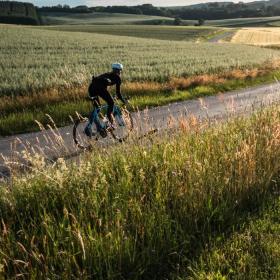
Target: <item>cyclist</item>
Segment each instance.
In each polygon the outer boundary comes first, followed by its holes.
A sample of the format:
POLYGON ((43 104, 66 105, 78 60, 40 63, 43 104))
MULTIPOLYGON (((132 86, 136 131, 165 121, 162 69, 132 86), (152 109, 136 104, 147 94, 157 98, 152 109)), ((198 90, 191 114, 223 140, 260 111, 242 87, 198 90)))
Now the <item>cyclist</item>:
POLYGON ((123 69, 123 65, 120 63, 113 63, 112 66, 112 71, 93 78, 88 90, 88 91, 90 98, 95 98, 95 99, 100 107, 100 105, 99 97, 101 97, 108 105, 107 113, 107 117, 110 122, 112 128, 114 128, 114 121, 112 116, 114 105, 114 101, 112 97, 107 88, 109 86, 117 85, 116 86, 116 94, 119 99, 124 103, 126 103, 126 102, 121 93, 121 84, 122 82, 121 77, 121 73, 123 69))

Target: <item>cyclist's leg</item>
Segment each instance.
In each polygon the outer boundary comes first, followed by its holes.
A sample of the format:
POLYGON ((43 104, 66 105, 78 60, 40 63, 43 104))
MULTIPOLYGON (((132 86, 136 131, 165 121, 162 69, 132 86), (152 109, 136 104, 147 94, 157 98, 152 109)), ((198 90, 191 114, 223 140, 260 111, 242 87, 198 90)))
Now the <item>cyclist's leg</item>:
POLYGON ((94 96, 94 100, 93 101, 95 109, 96 108, 100 107, 101 105, 100 101, 98 96, 94 96))
POLYGON ((108 89, 103 89, 105 90, 100 91, 98 95, 108 104, 107 115, 109 121, 113 124, 113 119, 112 115, 114 107, 114 101, 112 97, 108 91, 106 90, 108 89))

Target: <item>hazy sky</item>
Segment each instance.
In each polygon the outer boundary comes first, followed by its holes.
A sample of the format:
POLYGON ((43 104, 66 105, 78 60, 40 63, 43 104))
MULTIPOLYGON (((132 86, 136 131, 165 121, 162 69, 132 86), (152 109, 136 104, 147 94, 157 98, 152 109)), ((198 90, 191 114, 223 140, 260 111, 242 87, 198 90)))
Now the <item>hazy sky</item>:
MULTIPOLYGON (((135 5, 147 3, 153 4, 155 6, 175 6, 188 5, 205 2, 224 2, 226 1, 239 2, 239 0, 184 0, 148 0, 144 1, 140 0, 28 0, 25 2, 30 2, 38 6, 51 6, 59 4, 66 4, 71 6, 84 5, 92 6, 96 6, 101 5, 99 6, 120 5, 135 5)), ((250 0, 243 0, 243 2, 250 2, 250 0)))

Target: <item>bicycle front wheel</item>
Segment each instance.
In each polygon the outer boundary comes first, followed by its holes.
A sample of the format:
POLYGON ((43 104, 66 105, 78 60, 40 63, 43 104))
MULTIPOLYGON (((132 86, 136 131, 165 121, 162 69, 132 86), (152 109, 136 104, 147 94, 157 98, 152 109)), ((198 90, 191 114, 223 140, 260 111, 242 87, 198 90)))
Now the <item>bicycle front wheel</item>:
POLYGON ((127 139, 132 131, 133 131, 134 125, 132 114, 125 108, 118 108, 119 111, 114 115, 115 123, 115 129, 110 129, 109 131, 113 137, 115 139, 121 142, 127 139))

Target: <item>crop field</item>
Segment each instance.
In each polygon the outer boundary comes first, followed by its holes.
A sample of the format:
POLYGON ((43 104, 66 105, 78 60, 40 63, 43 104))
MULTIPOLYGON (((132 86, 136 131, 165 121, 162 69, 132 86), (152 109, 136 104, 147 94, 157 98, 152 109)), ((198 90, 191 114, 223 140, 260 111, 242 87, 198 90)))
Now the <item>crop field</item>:
POLYGON ((233 37, 232 36, 231 42, 236 43, 248 44, 255 45, 260 45, 264 46, 269 45, 279 45, 280 43, 280 28, 272 27, 274 28, 244 28, 240 30, 239 29, 233 37))
MULTIPOLYGON (((260 64, 264 65, 269 61, 280 58, 280 51, 232 44, 219 44, 214 46, 209 43, 195 43, 124 37, 100 34, 77 32, 67 32, 44 30, 38 28, 9 26, 1 25, 0 30, 0 35, 2 39, 0 43, 1 52, 0 63, 1 72, 0 77, 0 134, 5 135, 39 129, 34 123, 34 119, 44 122, 46 113, 51 114, 59 125, 69 124, 69 115, 76 111, 87 113, 89 106, 84 99, 87 93, 87 87, 92 75, 96 75, 109 70, 112 61, 120 61, 126 66, 123 74, 124 86, 124 94, 132 94, 132 101, 134 105, 142 108, 146 106, 165 104, 171 101, 186 99, 197 95, 197 93, 175 93, 177 83, 180 89, 192 88, 192 84, 197 85, 209 77, 197 77, 200 82, 180 81, 173 83, 173 79, 181 77, 187 79, 199 75, 220 75, 238 69, 255 69, 260 64)), ((213 77, 211 81, 218 78, 213 77)), ((210 89, 209 94, 214 91, 210 89)))
POLYGON ((0 212, 1 216, 0 231, 0 279, 13 279, 22 275, 28 279, 183 279, 191 280, 220 279, 279 280, 279 246, 280 126, 280 107, 274 107, 269 110, 264 110, 248 118, 239 118, 228 123, 208 127, 209 123, 200 123, 196 118, 181 119, 180 129, 145 140, 129 142, 103 150, 98 147, 79 161, 79 165, 68 164, 61 159, 53 165, 49 165, 39 156, 25 156, 31 161, 29 174, 13 178, 12 185, 4 184, 0 186, 0 212))
POLYGON ((77 32, 81 32, 105 34, 121 36, 129 36, 143 38, 147 38, 167 40, 188 41, 195 41, 212 36, 219 32, 223 30, 221 28, 207 27, 196 27, 174 26, 158 26, 136 25, 60 25, 62 26, 44 27, 44 29, 64 31, 77 32))
POLYGON ((48 12, 50 13, 42 13, 42 20, 44 24, 49 25, 60 25, 69 24, 73 25, 80 24, 131 24, 149 22, 157 20, 170 20, 170 18, 156 16, 136 15, 125 14, 113 13, 95 13, 85 14, 77 13, 79 14, 72 13, 74 14, 64 13, 54 13, 48 12))
MULTIPOLYGON (((105 25, 140 24, 150 24, 161 21, 165 24, 169 24, 172 25, 174 20, 172 18, 155 16, 137 15, 124 14, 112 13, 96 13, 86 14, 52 13, 43 13, 42 16, 43 23, 47 25, 105 25)), ((219 20, 206 20, 204 25, 211 27, 258 27, 256 26, 263 27, 276 26, 280 23, 280 19, 279 15, 274 17, 243 18, 219 20)), ((182 20, 182 24, 188 26, 194 26, 198 22, 194 20, 182 20)))
POLYGON ((26 94, 52 88, 69 88, 81 85, 88 82, 92 74, 97 74, 108 70, 112 61, 120 60, 125 65, 124 80, 128 82, 151 81, 163 82, 173 77, 189 76, 198 74, 213 73, 239 68, 249 68, 280 57, 280 52, 276 51, 247 46, 227 44, 214 45, 206 43, 195 44, 186 42, 167 42, 160 40, 152 40, 87 33, 50 31, 33 28, 12 27, 0 26, 0 35, 2 39, 0 43, 1 53, 0 67, 2 68, 0 79, 1 86, 0 91, 0 96, 9 95, 26 94))
POLYGON ((272 26, 278 22, 280 21, 280 17, 278 16, 274 16, 276 17, 268 17, 248 18, 239 18, 233 19, 215 20, 211 20, 205 21, 205 25, 221 27, 248 27, 253 26, 257 27, 257 26, 261 27, 272 26))

